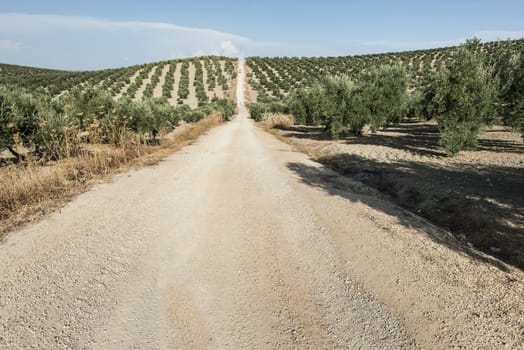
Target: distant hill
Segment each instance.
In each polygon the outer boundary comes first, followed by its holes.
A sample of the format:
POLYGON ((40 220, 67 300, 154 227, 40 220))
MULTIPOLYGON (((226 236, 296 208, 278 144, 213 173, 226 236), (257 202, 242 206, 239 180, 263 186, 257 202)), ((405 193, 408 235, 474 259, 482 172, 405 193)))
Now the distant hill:
MULTIPOLYGON (((431 73, 453 62, 453 55, 457 47, 446 47, 433 49, 352 56, 328 57, 250 57, 246 59, 250 89, 251 100, 255 101, 262 97, 271 97, 282 98, 295 88, 310 85, 328 75, 336 75, 345 74, 351 76, 357 75, 368 67, 386 64, 399 64, 405 66, 413 78, 411 84, 415 87, 426 84, 431 73)), ((489 55, 497 50, 502 41, 482 43, 480 48, 489 55)), ((524 39, 509 41, 515 50, 524 46, 524 39)))
POLYGON ((108 91, 115 97, 128 96, 134 99, 140 99, 144 97, 166 97, 173 105, 184 104, 195 107, 201 102, 203 103, 215 96, 220 98, 233 96, 231 90, 231 80, 237 76, 234 67, 235 59, 218 56, 201 57, 164 61, 137 65, 123 68, 76 72, 20 66, 7 64, 0 64, 0 84, 16 86, 30 90, 44 89, 53 95, 58 95, 75 87, 94 86, 108 91))

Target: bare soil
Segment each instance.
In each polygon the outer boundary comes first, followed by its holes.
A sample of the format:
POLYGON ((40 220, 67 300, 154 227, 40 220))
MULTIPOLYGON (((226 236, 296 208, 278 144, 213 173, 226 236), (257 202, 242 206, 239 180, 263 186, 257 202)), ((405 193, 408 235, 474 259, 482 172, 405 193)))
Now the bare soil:
POLYGON ((177 63, 176 68, 174 74, 174 81, 172 93, 172 97, 169 99, 169 103, 173 105, 173 106, 177 106, 178 92, 178 90, 180 82, 181 71, 182 63, 181 62, 177 63))
POLYGON ((184 102, 186 104, 192 108, 196 108, 198 105, 198 101, 196 95, 196 90, 194 85, 195 75, 196 70, 195 65, 191 62, 190 61, 188 70, 189 74, 189 94, 187 98, 184 102))
POLYGON ((116 99, 121 98, 128 89, 131 84, 134 83, 140 73, 141 69, 138 69, 130 78, 130 82, 125 84, 123 88, 119 91, 115 97, 116 99))
POLYGON ((159 66, 155 66, 149 73, 147 77, 143 80, 141 85, 137 90, 134 97, 134 100, 139 100, 143 98, 143 94, 147 86, 151 81, 151 79, 155 72, 158 67, 159 66))
POLYGON ((153 97, 161 97, 163 92, 163 87, 165 83, 165 79, 168 71, 169 69, 169 64, 165 64, 167 65, 164 65, 162 72, 159 78, 159 82, 157 84, 154 88, 153 93, 153 97))
POLYGON ((245 80, 245 84, 247 92, 245 95, 246 102, 248 103, 255 102, 257 101, 258 93, 253 89, 251 85, 248 81, 250 78, 247 77, 247 73, 251 73, 253 79, 258 80, 256 76, 253 74, 251 69, 246 65, 245 67, 246 71, 245 80))
POLYGON ((438 142, 439 134, 436 124, 432 122, 404 123, 372 135, 357 137, 347 135, 338 141, 330 140, 322 128, 294 126, 276 132, 298 148, 310 154, 316 159, 339 172, 378 190, 400 205, 450 231, 469 248, 474 248, 506 261, 520 268, 524 268, 524 175, 524 145, 520 135, 502 127, 492 127, 483 132, 476 151, 466 151, 454 158, 446 157, 438 142))

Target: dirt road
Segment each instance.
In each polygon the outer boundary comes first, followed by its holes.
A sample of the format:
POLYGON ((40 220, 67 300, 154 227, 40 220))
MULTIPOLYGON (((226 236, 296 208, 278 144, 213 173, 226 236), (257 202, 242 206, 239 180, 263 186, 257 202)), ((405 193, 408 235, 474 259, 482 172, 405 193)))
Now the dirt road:
MULTIPOLYGON (((0 348, 194 349, 318 349, 367 348, 371 349, 426 348, 518 348, 523 342, 522 273, 510 270, 505 271, 461 253, 429 237, 429 232, 439 231, 385 202, 369 190, 340 178, 255 126, 240 104, 240 113, 234 120, 209 132, 198 141, 155 166, 121 175, 112 183, 99 185, 40 222, 11 233, 0 249, 0 348)), ((243 92, 241 72, 238 87, 243 92)))

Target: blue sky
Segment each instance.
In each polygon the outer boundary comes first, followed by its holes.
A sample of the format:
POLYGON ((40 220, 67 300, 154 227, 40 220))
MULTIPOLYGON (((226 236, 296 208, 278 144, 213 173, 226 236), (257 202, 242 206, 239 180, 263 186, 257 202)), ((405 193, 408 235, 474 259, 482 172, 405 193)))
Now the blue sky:
POLYGON ((21 0, 11 1, 0 0, 0 62, 66 69, 93 69, 124 66, 152 61, 203 54, 293 56, 343 55, 408 50, 453 45, 475 35, 485 40, 524 37, 524 1, 501 0, 497 1, 449 0, 431 1, 329 1, 233 1, 229 0, 209 1, 186 0, 182 1, 63 1, 58 0, 36 1, 21 0))

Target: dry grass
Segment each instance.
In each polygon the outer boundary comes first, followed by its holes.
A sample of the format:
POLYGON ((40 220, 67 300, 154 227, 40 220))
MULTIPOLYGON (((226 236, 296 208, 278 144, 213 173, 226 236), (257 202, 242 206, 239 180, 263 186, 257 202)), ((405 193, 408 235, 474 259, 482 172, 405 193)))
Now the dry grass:
POLYGON ((285 128, 294 125, 294 120, 293 116, 285 114, 273 113, 264 113, 262 116, 262 125, 263 123, 266 128, 285 128))
POLYGON ((322 155, 314 151, 313 147, 312 147, 306 143, 299 143, 295 142, 290 138, 285 136, 278 130, 274 128, 268 126, 264 124, 262 125, 266 131, 274 136, 279 140, 291 146, 293 151, 303 153, 315 160, 319 159, 322 155))
POLYGON ((198 137, 211 128, 221 123, 221 116, 213 115, 196 123, 186 125, 174 131, 161 145, 153 146, 148 146, 140 144, 130 144, 117 148, 105 145, 83 145, 81 155, 41 166, 34 163, 28 163, 0 168, 0 237, 8 231, 22 223, 33 220, 59 207, 74 195, 83 192, 91 185, 105 178, 109 175, 124 171, 132 167, 137 167, 155 164, 173 152, 195 141, 198 137))

